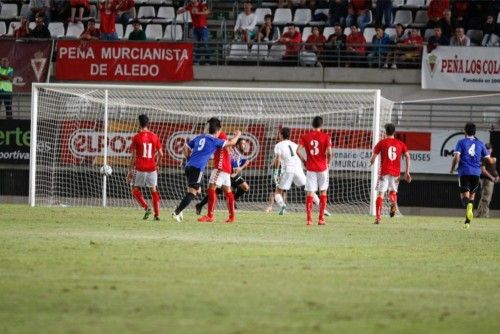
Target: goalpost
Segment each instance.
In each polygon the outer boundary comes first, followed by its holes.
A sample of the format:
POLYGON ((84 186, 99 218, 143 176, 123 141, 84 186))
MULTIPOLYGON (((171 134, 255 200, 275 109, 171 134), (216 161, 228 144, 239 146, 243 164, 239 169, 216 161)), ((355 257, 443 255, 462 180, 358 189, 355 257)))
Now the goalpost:
MULTIPOLYGON (((130 155, 129 149, 131 138, 138 130, 137 116, 144 113, 150 117, 150 129, 160 137, 166 157, 160 162, 158 183, 163 208, 173 208, 184 193, 186 186, 182 165, 182 148, 189 139, 203 132, 206 121, 211 117, 220 117, 224 131, 230 135, 239 128, 248 144, 244 155, 252 162, 242 173, 250 186, 250 191, 243 196, 237 204, 240 210, 263 210, 267 207, 271 192, 275 189, 271 166, 279 131, 283 127, 291 128, 291 140, 297 142, 302 134, 311 128, 312 117, 319 115, 324 118, 324 130, 332 135, 333 157, 330 169, 329 210, 335 213, 374 214, 374 189, 377 181, 378 163, 370 167, 369 162, 372 147, 383 134, 383 125, 391 120, 393 103, 380 95, 380 90, 246 88, 77 84, 33 84, 32 93, 30 181, 29 205, 90 206, 136 206, 130 194, 130 185, 125 181, 130 155), (114 172, 109 176, 99 174, 101 166, 108 164, 114 172)), ((293 187, 286 195, 287 210, 303 211, 305 194, 303 189, 293 187)), ((205 171, 203 189, 207 186, 209 172, 205 171)))

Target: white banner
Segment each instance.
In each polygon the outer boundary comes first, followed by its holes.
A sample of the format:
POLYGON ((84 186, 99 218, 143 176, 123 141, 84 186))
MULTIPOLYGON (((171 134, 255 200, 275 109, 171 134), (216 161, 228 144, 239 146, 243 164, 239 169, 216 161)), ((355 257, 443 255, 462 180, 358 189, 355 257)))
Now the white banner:
POLYGON ((474 91, 500 91, 500 49, 493 47, 453 47, 439 46, 430 53, 427 53, 427 48, 424 48, 422 60, 421 80, 423 89, 459 90, 474 91))
MULTIPOLYGON (((416 129, 398 128, 396 134, 399 138, 407 144, 410 153, 412 165, 411 169, 412 173, 443 174, 448 174, 451 166, 451 158, 457 142, 464 137, 463 132, 441 129, 424 130, 416 129)), ((372 151, 368 149, 334 149, 331 167, 332 170, 345 170, 368 171, 370 167, 369 160, 372 151)), ((489 142, 489 132, 485 131, 480 131, 476 133, 476 137, 485 143, 489 142)), ((404 171, 405 162, 402 159, 401 166, 402 171, 404 171)))

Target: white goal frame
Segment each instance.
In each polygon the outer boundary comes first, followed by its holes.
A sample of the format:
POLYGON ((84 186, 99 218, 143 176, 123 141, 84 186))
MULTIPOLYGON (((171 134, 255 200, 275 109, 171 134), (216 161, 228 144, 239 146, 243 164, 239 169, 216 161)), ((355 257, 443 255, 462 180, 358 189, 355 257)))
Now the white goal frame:
MULTIPOLYGON (((32 83, 31 111, 31 132, 30 155, 29 186, 29 206, 35 206, 36 182, 37 145, 38 143, 37 133, 38 119, 38 102, 39 90, 44 88, 63 89, 71 88, 78 89, 87 89, 104 90, 105 95, 103 121, 105 126, 104 129, 104 139, 107 143, 108 135, 108 93, 111 90, 128 89, 133 89, 139 92, 147 90, 174 91, 183 91, 187 92, 191 91, 202 92, 248 92, 305 93, 309 94, 342 93, 354 94, 358 93, 369 94, 373 95, 372 145, 379 141, 380 137, 381 91, 378 89, 314 89, 292 88, 276 88, 222 87, 175 86, 133 85, 82 84, 50 83, 32 83)), ((374 216, 375 212, 376 185, 378 177, 379 165, 379 158, 375 162, 371 167, 371 179, 370 214, 374 216)), ((102 180, 103 186, 102 193, 102 206, 106 207, 106 175, 102 175, 102 180)), ((106 165, 107 153, 107 145, 104 145, 104 154, 103 161, 106 165)))

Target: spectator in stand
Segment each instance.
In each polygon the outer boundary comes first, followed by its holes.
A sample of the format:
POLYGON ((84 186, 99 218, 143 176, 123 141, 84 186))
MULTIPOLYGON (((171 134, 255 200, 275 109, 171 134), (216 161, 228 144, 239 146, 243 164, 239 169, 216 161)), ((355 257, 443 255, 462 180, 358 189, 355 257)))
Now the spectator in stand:
POLYGON ((238 15, 234 30, 236 38, 237 39, 245 42, 249 42, 255 39, 256 34, 256 30, 257 18, 252 11, 252 5, 251 1, 246 1, 244 4, 244 10, 238 15))
POLYGON ((448 38, 442 34, 442 30, 439 26, 434 28, 434 35, 429 38, 427 48, 428 52, 430 53, 440 45, 445 46, 449 45, 450 42, 448 38))
POLYGON ((469 0, 456 0, 451 2, 453 17, 456 21, 458 26, 459 25, 465 27, 467 26, 468 19, 469 4, 469 0))
MULTIPOLYGON (((408 62, 412 65, 416 65, 420 64, 420 60, 422 52, 422 48, 424 41, 423 37, 420 36, 419 29, 415 28, 412 28, 409 36, 405 38, 403 43, 404 47, 404 51, 400 57, 400 63, 408 62)), ((396 69, 398 67, 393 64, 392 68, 396 69)))
POLYGON ((29 18, 30 22, 36 21, 36 17, 41 14, 44 19, 47 25, 50 21, 50 12, 51 14, 50 5, 50 0, 30 0, 29 7, 30 11, 29 18))
POLYGON ((128 24, 131 19, 135 19, 137 14, 136 15, 135 1, 133 0, 116 0, 115 4, 117 12, 116 22, 119 23, 123 24, 125 26, 128 24))
POLYGON ((388 68, 389 66, 394 69, 398 68, 396 64, 398 59, 402 53, 401 48, 396 46, 403 44, 407 36, 405 36, 404 32, 404 28, 402 24, 399 23, 395 25, 396 35, 390 36, 391 43, 395 47, 390 51, 388 52, 386 61, 383 68, 388 68))
POLYGON ((464 34, 464 28, 462 27, 457 27, 455 31, 455 36, 452 37, 450 41, 450 46, 470 46, 470 38, 464 34))
POLYGON ((115 20, 117 13, 115 5, 113 0, 101 0, 99 4, 100 18, 100 40, 110 40, 110 41, 119 39, 117 33, 116 34, 115 20))
POLYGON ((457 24, 455 20, 452 16, 452 15, 451 11, 447 9, 446 11, 445 9, 443 16, 440 20, 438 26, 441 27, 444 36, 451 38, 453 35, 457 26, 457 24))
POLYGON ((177 10, 177 14, 181 14, 187 11, 189 11, 191 14, 193 29, 193 35, 197 43, 197 46, 195 50, 195 63, 199 64, 202 53, 208 58, 209 57, 208 46, 208 40, 209 36, 207 20, 208 15, 210 15, 210 11, 207 4, 202 2, 198 0, 191 0, 189 4, 185 7, 181 7, 177 10))
POLYGON ((257 40, 258 42, 262 42, 275 41, 279 39, 279 33, 278 29, 274 26, 273 27, 272 19, 272 15, 270 14, 266 14, 264 18, 264 23, 260 29, 257 36, 257 40))
POLYGON ((380 26, 376 27, 376 34, 373 36, 369 54, 367 55, 369 67, 373 67, 375 66, 379 68, 382 67, 382 63, 385 61, 388 51, 388 46, 392 43, 388 35, 384 30, 384 27, 380 26))
POLYGON ((56 22, 65 22, 68 20, 70 13, 71 8, 70 6, 70 2, 69 2, 65 0, 51 0, 51 20, 55 21, 56 22))
POLYGON ((5 57, 1 59, 0 68, 0 106, 3 101, 6 112, 6 119, 12 119, 12 98, 13 86, 12 84, 14 76, 14 72, 13 68, 9 66, 9 58, 5 57))
MULTIPOLYGON (((481 198, 476 213, 476 217, 489 218, 489 207, 492 197, 494 189, 494 184, 500 181, 499 175, 496 166, 496 158, 492 158, 491 163, 485 159, 483 160, 481 168, 481 174, 480 179, 482 192, 481 193, 481 198)), ((493 152, 491 143, 487 143, 485 146, 490 156, 491 156, 493 152)))
POLYGON ((146 36, 144 30, 143 32, 142 27, 140 22, 137 18, 132 21, 133 29, 128 36, 128 40, 146 40, 146 36))
POLYGON ((357 25, 353 24, 351 27, 351 34, 347 36, 346 41, 346 57, 347 61, 345 66, 348 67, 353 66, 351 65, 357 66, 364 57, 366 53, 366 40, 363 33, 358 29, 357 25))
POLYGON ((393 8, 391 0, 377 0, 376 4, 375 13, 375 24, 378 25, 382 25, 382 21, 384 18, 384 22, 383 24, 386 28, 392 26, 392 8, 393 8))
POLYGON ((437 25, 439 25, 439 21, 443 16, 444 11, 450 8, 449 0, 431 0, 431 1, 428 5, 428 16, 429 20, 427 24, 427 28, 433 28, 437 25))
POLYGON ((498 35, 500 32, 500 30, 497 23, 494 22, 494 18, 491 14, 487 16, 486 21, 483 25, 482 27, 483 35, 482 46, 495 46, 492 39, 493 35, 498 35))
POLYGON ((321 32, 318 26, 313 26, 311 35, 307 38, 305 48, 306 51, 313 52, 319 57, 322 53, 324 50, 326 39, 322 33, 321 32))
POLYGON ((342 56, 346 46, 346 36, 343 32, 343 29, 339 22, 334 25, 334 33, 329 36, 325 44, 326 51, 325 52, 327 60, 331 63, 333 62, 336 65, 340 66, 340 61, 339 57, 342 56))
MULTIPOLYGON (((21 17, 20 25, 16 28, 14 30, 14 37, 18 39, 24 38, 28 38, 29 37, 31 33, 31 29, 29 27, 29 22, 27 18, 25 17, 21 17)), ((11 23, 11 24, 14 29, 14 23, 11 23)))
POLYGON ((39 14, 41 15, 37 15, 35 20, 36 24, 33 30, 31 31, 30 38, 35 38, 48 39, 52 38, 50 32, 45 24, 43 15, 39 14))
POLYGON ((280 37, 279 42, 286 46, 286 51, 283 60, 288 61, 293 61, 297 62, 299 53, 302 47, 301 45, 302 39, 301 33, 298 31, 293 23, 289 23, 287 26, 287 31, 280 37))
POLYGON ((95 19, 92 18, 88 20, 87 25, 87 29, 80 35, 80 39, 85 40, 99 40, 100 38, 100 31, 96 26, 95 19))
POLYGON ((344 25, 347 17, 348 15, 348 0, 330 0, 329 5, 329 22, 330 26, 332 26, 336 23, 341 23, 339 24, 344 25))
POLYGON ((372 5, 372 0, 351 0, 350 4, 348 8, 348 15, 346 21, 346 26, 350 26, 356 22, 361 31, 364 31, 365 26, 369 23, 370 18, 369 11, 372 5))
POLYGON ((70 1, 71 9, 71 15, 70 22, 74 23, 82 21, 85 10, 89 10, 90 9, 89 0, 72 0, 70 1), (79 17, 75 18, 77 10, 78 10, 78 16, 79 17))

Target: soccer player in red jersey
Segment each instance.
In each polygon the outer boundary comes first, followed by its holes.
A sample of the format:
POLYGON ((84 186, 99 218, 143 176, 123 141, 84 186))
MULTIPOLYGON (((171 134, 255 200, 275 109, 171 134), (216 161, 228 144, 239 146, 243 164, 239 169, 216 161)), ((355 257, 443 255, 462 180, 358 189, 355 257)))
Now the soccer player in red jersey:
POLYGON ((375 224, 381 223, 381 215, 382 211, 384 194, 389 191, 388 197, 391 205, 390 212, 390 217, 394 217, 397 210, 397 192, 401 170, 400 165, 403 154, 406 161, 406 168, 404 178, 406 182, 411 183, 410 168, 410 156, 406 145, 401 141, 394 137, 395 129, 394 124, 388 123, 385 127, 386 138, 379 141, 375 146, 370 161, 371 166, 375 161, 376 157, 380 154, 381 160, 381 164, 379 178, 377 185, 376 212, 376 217, 375 224))
MULTIPOLYGON (((216 150, 214 154, 214 168, 211 173, 209 181, 209 186, 207 191, 208 195, 208 202, 207 215, 203 216, 198 219, 199 222, 214 222, 214 213, 217 201, 216 188, 222 188, 226 198, 229 216, 226 222, 231 223, 235 222, 235 201, 231 186, 231 174, 232 172, 231 159, 229 147, 223 147, 216 150)), ((216 118, 211 118, 207 123, 215 123, 220 129, 221 125, 220 120, 216 118)), ((218 134, 218 139, 226 141, 228 140, 227 135, 222 131, 218 134)))
POLYGON ((147 186, 150 190, 152 197, 154 213, 154 219, 159 221, 160 205, 160 197, 157 188, 157 180, 158 176, 157 169, 158 160, 163 157, 163 152, 160 141, 157 135, 148 129, 149 124, 149 120, 148 116, 143 114, 139 116, 140 131, 132 138, 131 149, 132 154, 127 177, 127 182, 133 184, 131 192, 133 196, 145 211, 143 219, 148 219, 152 212, 144 198, 141 191, 141 187, 147 186))
POLYGON ((313 195, 319 190, 320 194, 319 213, 318 225, 325 225, 324 217, 327 203, 327 190, 329 186, 329 166, 332 155, 332 145, 330 135, 322 131, 323 121, 322 117, 316 116, 312 122, 313 129, 302 136, 296 151, 297 155, 302 161, 306 167, 306 182, 305 189, 307 193, 306 201, 307 225, 312 225, 313 195), (306 157, 303 156, 302 150, 306 151, 306 157))

